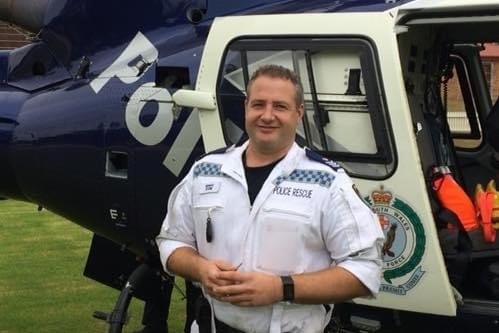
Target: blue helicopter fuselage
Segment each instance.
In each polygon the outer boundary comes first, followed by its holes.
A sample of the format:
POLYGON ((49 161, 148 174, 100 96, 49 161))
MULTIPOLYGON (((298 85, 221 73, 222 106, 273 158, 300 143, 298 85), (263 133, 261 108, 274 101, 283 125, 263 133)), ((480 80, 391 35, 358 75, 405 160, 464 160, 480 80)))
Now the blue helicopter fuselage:
MULTIPOLYGON (((0 196, 33 202, 65 217, 72 221, 141 255, 154 252, 153 242, 166 212, 166 201, 170 192, 192 163, 204 150, 197 117, 191 110, 172 110, 172 105, 157 100, 170 100, 172 91, 187 85, 194 86, 204 43, 213 18, 220 15, 365 10, 382 10, 396 4, 383 1, 269 1, 257 0, 231 4, 221 1, 210 1, 207 7, 204 1, 150 1, 147 6, 134 1, 41 1, 37 20, 18 18, 19 23, 31 29, 39 29, 34 42, 21 48, 0 54, 0 102, 2 106, 0 112, 0 196)), ((28 5, 20 0, 18 9, 28 5)))

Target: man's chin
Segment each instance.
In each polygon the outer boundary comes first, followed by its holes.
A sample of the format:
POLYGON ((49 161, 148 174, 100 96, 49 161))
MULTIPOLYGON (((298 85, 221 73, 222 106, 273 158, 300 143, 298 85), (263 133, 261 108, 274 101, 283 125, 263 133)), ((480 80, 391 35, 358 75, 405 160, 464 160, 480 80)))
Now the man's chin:
POLYGON ((269 140, 258 140, 256 143, 260 151, 270 153, 274 152, 277 150, 279 150, 279 145, 275 141, 269 140))
POLYGON ((257 138, 255 141, 259 146, 270 147, 272 147, 276 145, 275 139, 271 138, 265 138, 259 137, 261 138, 257 138))

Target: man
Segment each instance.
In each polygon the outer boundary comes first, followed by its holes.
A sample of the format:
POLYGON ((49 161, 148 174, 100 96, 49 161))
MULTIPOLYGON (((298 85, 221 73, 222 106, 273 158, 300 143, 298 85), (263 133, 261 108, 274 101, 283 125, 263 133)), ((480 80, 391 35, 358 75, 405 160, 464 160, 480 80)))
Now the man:
POLYGON ((380 284, 381 268, 380 250, 383 234, 376 216, 357 195, 350 179, 343 170, 309 150, 300 148, 294 141, 297 126, 304 113, 303 89, 299 80, 292 71, 278 65, 266 65, 256 70, 248 84, 245 105, 246 128, 249 140, 241 146, 210 154, 195 163, 190 172, 171 194, 166 218, 157 240, 162 260, 167 271, 199 283, 212 309, 216 332, 322 332, 330 318, 330 304, 361 296, 376 295, 380 284))

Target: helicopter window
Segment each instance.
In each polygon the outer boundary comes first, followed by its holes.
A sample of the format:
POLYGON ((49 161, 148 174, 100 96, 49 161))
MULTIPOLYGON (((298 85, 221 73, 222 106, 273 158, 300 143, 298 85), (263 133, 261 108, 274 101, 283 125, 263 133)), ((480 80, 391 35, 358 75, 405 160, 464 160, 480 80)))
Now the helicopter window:
POLYGON ((253 71, 262 64, 275 63, 292 69, 298 73, 304 88, 305 114, 297 132, 297 142, 315 149, 325 156, 338 162, 353 176, 367 178, 385 178, 394 170, 394 155, 381 89, 379 85, 375 57, 375 51, 369 43, 361 39, 329 39, 243 39, 233 42, 227 51, 218 83, 217 96, 223 121, 226 141, 230 144, 238 142, 244 135, 244 103, 246 86, 253 71))
POLYGON ((451 75, 444 79, 442 90, 442 101, 446 111, 449 128, 454 144, 457 149, 471 149, 479 147, 482 142, 482 138, 478 120, 477 107, 477 103, 473 93, 471 79, 464 59, 457 54, 450 57, 450 61, 453 67, 451 75))
POLYGON ((156 66, 155 83, 157 87, 174 88, 179 89, 188 86, 190 82, 189 73, 189 67, 161 66, 156 66))

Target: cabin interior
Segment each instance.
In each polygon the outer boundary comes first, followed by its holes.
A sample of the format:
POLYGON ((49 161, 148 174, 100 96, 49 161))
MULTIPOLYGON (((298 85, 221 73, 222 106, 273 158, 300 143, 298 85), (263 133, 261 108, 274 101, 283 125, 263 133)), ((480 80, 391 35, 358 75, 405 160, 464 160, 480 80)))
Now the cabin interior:
MULTIPOLYGON (((494 185, 499 183, 498 142, 494 142, 499 127, 498 118, 492 115, 499 112, 494 105, 499 96, 499 47, 499 16, 469 13, 466 17, 453 16, 409 17, 404 24, 406 30, 398 35, 400 56, 413 123, 421 129, 416 134, 422 167, 425 174, 429 194, 432 198, 433 212, 438 225, 440 243, 447 266, 451 283, 464 298, 489 301, 499 300, 499 239, 485 235, 484 229, 493 232, 489 225, 482 227, 484 218, 491 222, 494 230, 499 228, 499 199, 494 185), (435 166, 444 166, 475 207, 489 185, 488 202, 496 205, 497 212, 489 218, 485 211, 477 210, 479 227, 464 226, 458 215, 449 217, 449 212, 456 214, 455 209, 449 209, 448 202, 435 194, 435 166)), ((464 202, 458 210, 470 203, 464 202)))

